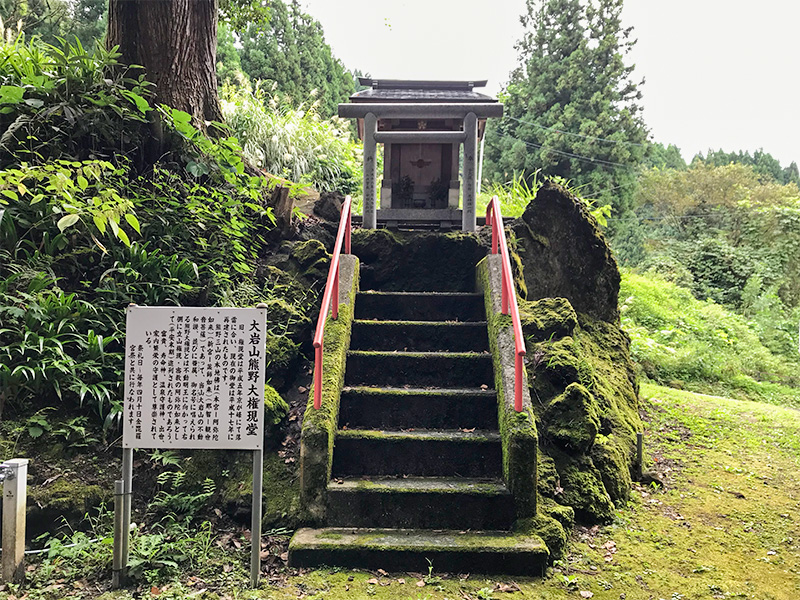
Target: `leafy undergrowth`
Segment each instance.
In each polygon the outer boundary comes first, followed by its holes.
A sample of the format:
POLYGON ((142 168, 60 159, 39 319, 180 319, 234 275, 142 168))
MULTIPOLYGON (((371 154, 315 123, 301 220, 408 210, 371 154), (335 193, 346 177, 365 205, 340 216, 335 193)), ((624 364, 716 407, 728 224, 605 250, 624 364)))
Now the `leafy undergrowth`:
POLYGON ((772 352, 760 339, 757 324, 719 304, 696 299, 689 290, 652 274, 639 275, 623 271, 620 293, 622 325, 631 337, 631 354, 645 376, 656 382, 699 392, 728 395, 776 404, 800 407, 800 366, 796 354, 796 341, 791 341, 791 353, 772 352))
POLYGON ((98 598, 118 600, 137 598, 198 598, 208 600, 260 598, 290 599, 394 598, 450 600, 595 598, 599 600, 739 598, 794 599, 800 592, 800 481, 795 477, 800 459, 800 412, 789 408, 703 395, 644 384, 642 391, 647 453, 664 486, 637 486, 629 505, 617 511, 614 523, 603 527, 579 528, 574 532, 570 554, 548 571, 546 579, 437 574, 434 563, 430 572, 393 574, 337 569, 298 571, 284 567, 286 539, 279 531, 263 541, 264 571, 261 589, 247 590, 247 540, 245 531, 218 531, 195 525, 178 545, 170 538, 150 538, 153 576, 160 570, 166 577, 142 581, 136 587, 116 592, 108 591, 110 546, 95 543, 88 555, 64 550, 61 555, 34 557, 29 563, 29 589, 0 591, 0 598, 98 598), (172 571, 157 562, 175 560, 175 552, 190 552, 193 557, 172 571))

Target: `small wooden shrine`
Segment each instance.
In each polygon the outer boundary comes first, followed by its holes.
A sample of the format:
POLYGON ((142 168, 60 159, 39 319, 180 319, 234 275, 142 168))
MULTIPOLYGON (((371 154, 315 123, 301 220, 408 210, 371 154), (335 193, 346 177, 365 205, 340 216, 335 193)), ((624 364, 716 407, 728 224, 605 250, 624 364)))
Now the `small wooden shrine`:
POLYGON ((496 99, 473 90, 486 85, 486 81, 424 81, 359 78, 361 84, 369 87, 351 96, 351 103, 339 105, 339 116, 358 119, 359 136, 364 142, 364 182, 363 225, 374 229, 380 221, 390 227, 405 223, 438 223, 443 229, 460 225, 465 232, 476 229, 476 197, 479 143, 483 136, 487 117, 502 117, 503 107, 496 99), (379 182, 377 171, 377 146, 383 144, 383 172, 379 182), (380 211, 376 208, 380 187, 380 211), (464 204, 459 208, 459 196, 464 204))

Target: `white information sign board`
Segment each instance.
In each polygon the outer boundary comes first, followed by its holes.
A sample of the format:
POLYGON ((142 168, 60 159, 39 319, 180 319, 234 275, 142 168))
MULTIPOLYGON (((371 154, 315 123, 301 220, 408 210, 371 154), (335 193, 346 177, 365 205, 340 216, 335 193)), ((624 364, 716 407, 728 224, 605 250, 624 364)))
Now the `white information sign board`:
POLYGON ((131 305, 127 312, 123 448, 261 449, 263 444, 266 308, 221 308, 143 307, 131 305))

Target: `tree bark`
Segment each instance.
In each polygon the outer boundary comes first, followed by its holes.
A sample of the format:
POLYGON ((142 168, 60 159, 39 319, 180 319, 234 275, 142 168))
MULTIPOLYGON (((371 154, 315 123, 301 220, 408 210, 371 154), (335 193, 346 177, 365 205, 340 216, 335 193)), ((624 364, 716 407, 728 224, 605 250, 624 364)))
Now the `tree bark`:
POLYGON ((156 101, 191 114, 196 125, 206 131, 208 121, 223 121, 217 92, 216 61, 218 0, 109 0, 107 47, 119 46, 123 64, 144 66, 147 79, 155 84, 156 101))

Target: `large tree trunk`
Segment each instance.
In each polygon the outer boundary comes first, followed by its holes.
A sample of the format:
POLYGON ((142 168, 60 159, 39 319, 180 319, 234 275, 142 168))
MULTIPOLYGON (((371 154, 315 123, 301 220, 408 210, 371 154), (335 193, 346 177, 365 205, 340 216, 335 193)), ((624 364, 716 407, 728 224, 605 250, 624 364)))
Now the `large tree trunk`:
POLYGON ((207 121, 222 121, 222 115, 218 97, 215 62, 216 58, 218 0, 109 0, 107 47, 119 46, 122 63, 144 66, 148 80, 154 83, 157 101, 191 114, 197 126, 205 130, 207 121))

